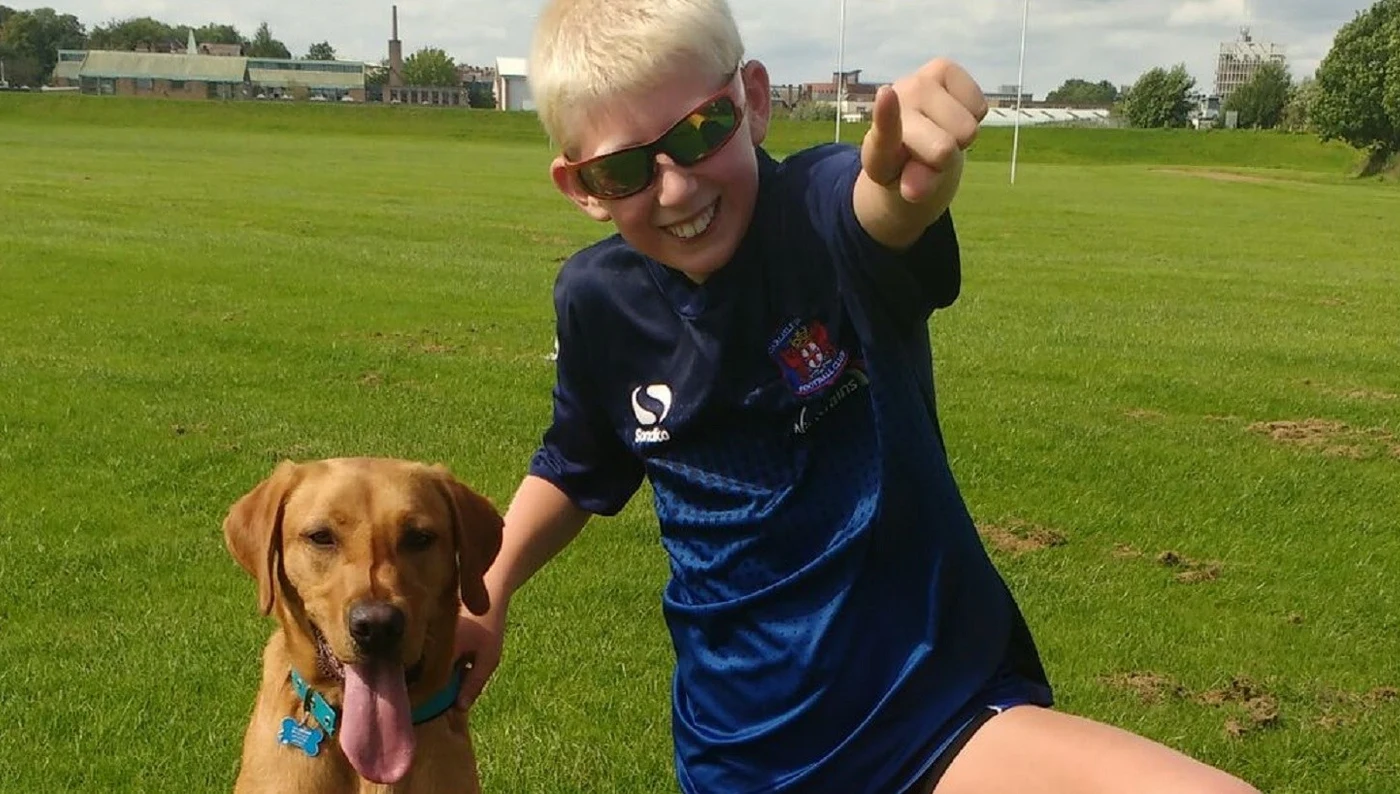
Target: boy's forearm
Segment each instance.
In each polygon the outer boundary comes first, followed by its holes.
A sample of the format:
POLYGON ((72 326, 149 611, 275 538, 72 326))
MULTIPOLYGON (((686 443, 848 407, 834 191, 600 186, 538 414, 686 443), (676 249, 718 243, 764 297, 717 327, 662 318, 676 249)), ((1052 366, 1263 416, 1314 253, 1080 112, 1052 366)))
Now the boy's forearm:
POLYGON ((863 170, 857 179, 853 201, 857 218, 864 230, 874 239, 886 247, 896 251, 906 251, 922 236, 926 229, 940 218, 949 208, 958 190, 966 157, 960 151, 952 160, 949 168, 942 173, 937 189, 922 202, 910 203, 901 196, 898 182, 886 187, 875 183, 863 170))
POLYGON ((485 577, 487 586, 493 605, 504 604, 523 584, 579 534, 591 514, 575 506, 564 493, 546 479, 531 475, 522 481, 505 515, 501 550, 485 577))

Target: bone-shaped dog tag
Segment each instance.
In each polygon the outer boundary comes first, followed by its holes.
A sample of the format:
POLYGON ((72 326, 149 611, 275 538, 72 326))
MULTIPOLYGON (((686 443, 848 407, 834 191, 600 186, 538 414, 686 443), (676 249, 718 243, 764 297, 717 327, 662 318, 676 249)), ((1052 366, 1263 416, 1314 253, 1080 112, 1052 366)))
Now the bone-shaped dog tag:
POLYGON ((291 717, 285 717, 282 723, 278 739, 279 743, 292 746, 302 750, 310 757, 316 757, 319 753, 320 746, 325 737, 324 732, 318 728, 311 728, 299 723, 291 717))

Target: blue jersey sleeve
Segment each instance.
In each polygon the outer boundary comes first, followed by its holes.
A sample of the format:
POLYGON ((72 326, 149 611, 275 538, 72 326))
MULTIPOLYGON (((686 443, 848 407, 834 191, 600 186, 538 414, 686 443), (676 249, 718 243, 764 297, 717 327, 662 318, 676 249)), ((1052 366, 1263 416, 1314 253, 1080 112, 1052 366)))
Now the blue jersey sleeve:
POLYGON ((558 348, 552 422, 530 464, 529 472, 549 481, 562 491, 580 508, 595 514, 614 515, 623 508, 640 485, 644 473, 642 465, 613 430, 606 414, 599 406, 589 373, 600 371, 601 363, 592 359, 601 346, 592 344, 584 329, 588 327, 584 297, 572 292, 567 267, 555 289, 558 348))
POLYGON ((905 321, 924 322, 935 309, 950 306, 958 298, 961 282, 960 252, 950 210, 946 212, 906 251, 894 252, 873 239, 861 226, 854 212, 853 191, 860 169, 859 150, 847 145, 824 145, 790 158, 784 165, 797 170, 790 182, 801 191, 801 200, 815 229, 822 234, 836 264, 848 276, 868 285, 882 305, 905 321))

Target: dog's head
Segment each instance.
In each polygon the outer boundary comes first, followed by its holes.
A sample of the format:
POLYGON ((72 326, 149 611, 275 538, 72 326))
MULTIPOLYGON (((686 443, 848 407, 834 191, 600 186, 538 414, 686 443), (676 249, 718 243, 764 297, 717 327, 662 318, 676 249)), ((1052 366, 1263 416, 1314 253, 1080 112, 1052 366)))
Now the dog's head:
POLYGON ((390 459, 355 458, 284 464, 232 506, 223 527, 231 555, 258 581, 259 603, 264 614, 275 612, 287 638, 290 663, 314 682, 339 682, 342 724, 337 737, 341 749, 359 775, 379 783, 394 783, 411 767, 415 745, 409 687, 439 687, 449 671, 459 602, 478 615, 490 607, 483 576, 500 549, 502 520, 495 508, 441 467, 390 459))
POLYGON ((305 624, 341 663, 352 664, 374 658, 395 659, 409 668, 421 661, 427 632, 450 609, 455 616, 457 599, 478 615, 490 608, 483 576, 500 549, 502 520, 496 508, 441 467, 390 459, 354 458, 283 464, 231 507, 223 526, 230 554, 257 580, 260 607, 265 615, 277 610, 279 621, 305 624))

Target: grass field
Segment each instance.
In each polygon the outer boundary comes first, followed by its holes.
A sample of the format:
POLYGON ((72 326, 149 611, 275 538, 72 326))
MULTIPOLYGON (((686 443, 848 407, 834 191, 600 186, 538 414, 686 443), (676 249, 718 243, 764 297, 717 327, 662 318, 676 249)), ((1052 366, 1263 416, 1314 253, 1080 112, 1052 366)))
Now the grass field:
MULTIPOLYGON (((529 117, 410 109, 198 104, 10 96, 0 99, 0 791, 218 791, 231 785, 269 623, 257 615, 253 584, 226 554, 218 527, 229 504, 283 459, 375 453, 439 461, 504 506, 549 416, 552 281, 562 257, 607 231, 570 208, 544 178, 550 151, 529 117)), ((1008 130, 985 131, 955 210, 964 247, 964 295, 932 322, 943 416, 956 475, 1039 641, 1062 707, 1144 733, 1246 777, 1269 793, 1400 791, 1400 337, 1396 186, 1350 179, 1356 153, 1298 136, 1027 129, 1017 186, 1007 186, 1008 130)), ((485 784, 490 792, 670 792, 669 647, 658 610, 667 566, 642 492, 619 518, 597 522, 514 600, 506 660, 472 718, 485 784)), ((826 138, 825 125, 776 127, 776 153, 826 138)))

